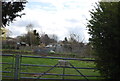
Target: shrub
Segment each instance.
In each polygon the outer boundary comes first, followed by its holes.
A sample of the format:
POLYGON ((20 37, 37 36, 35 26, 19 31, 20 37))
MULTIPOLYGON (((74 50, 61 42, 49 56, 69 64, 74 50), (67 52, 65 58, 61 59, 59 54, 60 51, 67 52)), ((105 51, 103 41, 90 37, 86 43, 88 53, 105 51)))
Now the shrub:
POLYGON ((113 79, 115 81, 119 81, 120 67, 119 61, 120 55, 120 2, 99 2, 95 8, 95 9, 91 11, 91 18, 93 19, 89 20, 88 26, 89 30, 89 34, 91 35, 90 41, 93 46, 95 52, 94 52, 97 57, 96 59, 97 67, 100 71, 100 73, 106 77, 106 79, 113 79))

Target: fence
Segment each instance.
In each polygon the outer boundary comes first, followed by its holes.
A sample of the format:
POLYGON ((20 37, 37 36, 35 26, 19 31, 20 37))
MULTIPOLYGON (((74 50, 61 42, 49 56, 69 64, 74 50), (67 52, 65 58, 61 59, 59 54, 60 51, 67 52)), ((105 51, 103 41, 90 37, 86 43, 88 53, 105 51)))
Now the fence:
POLYGON ((8 54, 4 54, 1 56, 8 57, 13 57, 13 59, 14 59, 12 63, 4 62, 2 63, 3 67, 5 65, 12 65, 12 67, 8 69, 13 69, 10 71, 2 71, 2 73, 9 73, 7 74, 11 73, 14 75, 12 76, 8 76, 4 75, 2 76, 3 78, 6 77, 16 79, 56 79, 58 78, 42 78, 42 76, 47 75, 56 76, 60 76, 62 77, 58 79, 64 80, 65 80, 65 76, 73 76, 73 77, 75 76, 82 77, 87 81, 89 81, 88 77, 102 77, 100 76, 85 75, 78 69, 86 69, 93 70, 97 68, 87 67, 75 67, 71 62, 70 64, 69 60, 80 61, 85 61, 92 62, 96 61, 91 59, 87 59, 71 58, 55 57, 51 57, 35 56, 20 55, 16 54, 18 55, 8 54), (22 59, 25 58, 30 58, 43 59, 41 58, 48 59, 57 59, 58 61, 56 64, 52 65, 44 65, 40 64, 42 65, 34 64, 22 64, 22 59), (25 69, 21 67, 23 66, 28 66, 34 68, 34 66, 41 67, 48 67, 50 68, 45 71, 41 73, 29 72, 21 72, 22 69, 25 69), (73 75, 75 74, 65 74, 65 72, 66 68, 73 69, 75 70, 73 71, 75 71, 79 74, 73 75), (49 73, 49 72, 54 69, 56 68, 62 68, 62 74, 49 73), (22 74, 36 75, 38 77, 21 77, 22 74))

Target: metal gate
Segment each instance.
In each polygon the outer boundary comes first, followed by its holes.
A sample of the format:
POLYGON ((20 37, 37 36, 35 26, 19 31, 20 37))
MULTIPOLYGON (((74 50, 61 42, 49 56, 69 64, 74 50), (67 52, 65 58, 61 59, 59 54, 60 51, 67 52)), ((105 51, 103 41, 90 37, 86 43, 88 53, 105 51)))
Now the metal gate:
MULTIPOLYGON (((78 69, 86 69, 93 70, 97 68, 89 67, 77 67, 72 64, 69 60, 84 61, 90 62, 94 62, 96 60, 91 59, 87 59, 71 58, 55 57, 50 57, 36 56, 20 55, 21 54, 14 55, 16 54, 4 54, 1 56, 6 57, 12 57, 13 59, 12 63, 6 62, 2 62, 2 64, 1 62, 2 66, 7 65, 11 65, 11 67, 7 67, 6 69, 11 69, 11 71, 3 70, 2 73, 9 73, 7 74, 11 73, 14 75, 12 76, 8 76, 4 75, 1 77, 5 78, 4 77, 8 78, 17 79, 50 79, 54 80, 54 79, 56 80, 57 78, 42 78, 43 76, 48 75, 56 76, 60 76, 62 77, 58 79, 61 80, 68 80, 70 79, 66 79, 65 76, 74 76, 83 77, 84 80, 89 81, 88 77, 101 77, 101 76, 85 75, 78 69), (23 58, 30 58, 43 59, 41 58, 48 59, 56 59, 59 61, 53 65, 46 65, 30 64, 21 64, 23 58), (23 66, 30 66, 28 67, 32 66, 34 69, 34 66, 41 67, 48 67, 50 68, 45 71, 41 73, 31 72, 21 72, 22 69, 25 69, 21 67, 23 66), (75 71, 79 74, 78 75, 70 74, 66 74, 65 72, 66 68, 70 68, 75 70, 73 71, 75 71), (62 68, 61 74, 49 73, 49 72, 54 69, 56 68, 62 68), (36 77, 21 77, 22 74, 26 74, 37 75, 36 77)), ((72 80, 71 78, 70 80, 72 80)))

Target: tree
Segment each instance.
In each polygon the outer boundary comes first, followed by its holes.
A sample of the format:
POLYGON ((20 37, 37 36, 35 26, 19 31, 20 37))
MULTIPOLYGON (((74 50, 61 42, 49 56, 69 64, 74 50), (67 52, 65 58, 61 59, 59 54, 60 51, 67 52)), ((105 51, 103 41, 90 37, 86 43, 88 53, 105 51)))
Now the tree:
POLYGON ((120 2, 99 2, 95 8, 94 10, 90 11, 91 15, 91 20, 89 20, 89 22, 87 26, 89 29, 89 34, 91 35, 90 42, 93 46, 94 52, 96 56, 96 58, 97 62, 96 60, 97 67, 100 71, 101 74, 107 78, 105 79, 113 79, 115 81, 119 81, 120 79, 119 80, 120 69, 119 71, 120 66, 119 62, 120 54, 119 55, 120 51, 120 23, 119 25, 120 21, 120 2))
POLYGON ((26 27, 27 33, 25 37, 26 37, 26 43, 28 43, 31 47, 34 41, 34 37, 33 34, 34 36, 33 31, 33 26, 34 28, 33 24, 28 24, 26 27))
POLYGON ((68 40, 66 36, 63 41, 64 44, 67 44, 68 42, 68 40))
POLYGON ((41 36, 41 42, 46 45, 48 45, 50 43, 50 39, 48 35, 46 34, 45 34, 41 36))
POLYGON ((64 41, 68 42, 68 40, 66 36, 64 40, 64 41))
POLYGON ((26 13, 24 13, 19 14, 18 12, 22 12, 20 11, 24 10, 25 5, 23 5, 27 2, 2 2, 2 23, 3 27, 10 24, 10 22, 15 21, 13 20, 17 17, 20 17, 26 13))
POLYGON ((30 23, 30 25, 29 23, 26 27, 27 32, 32 32, 33 30, 34 25, 30 23))
POLYGON ((2 32, 0 36, 1 38, 2 36, 3 40, 6 40, 6 37, 10 37, 9 36, 12 32, 8 29, 4 28, 0 28, 0 32, 2 32))
POLYGON ((79 43, 80 42, 79 40, 80 38, 78 37, 80 36, 74 33, 70 33, 69 42, 74 43, 79 43))
POLYGON ((39 45, 40 43, 40 36, 38 32, 36 31, 38 30, 33 30, 33 26, 34 28, 33 24, 29 24, 26 26, 27 32, 27 34, 24 34, 24 35, 20 37, 21 42, 25 42, 31 46, 34 45, 39 45))
POLYGON ((37 45, 41 44, 40 43, 40 36, 38 32, 36 31, 38 30, 33 30, 33 35, 34 33, 35 39, 34 44, 37 45))
POLYGON ((49 35, 50 41, 50 43, 55 43, 59 40, 58 39, 57 35, 53 34, 50 34, 52 35, 49 35))
POLYGON ((4 34, 3 30, 2 32, 2 28, 3 28, 8 25, 11 23, 9 22, 13 22, 16 17, 21 17, 21 16, 26 14, 24 13, 18 14, 18 12, 20 12, 24 9, 25 5, 23 5, 27 2, 2 2, 2 25, 0 22, 0 36, 4 34))
POLYGON ((35 46, 40 44, 40 39, 39 34, 38 32, 35 36, 34 31, 36 30, 31 31, 33 32, 27 32, 27 34, 23 34, 25 35, 19 37, 20 41, 21 42, 25 42, 31 46, 35 45, 35 46))

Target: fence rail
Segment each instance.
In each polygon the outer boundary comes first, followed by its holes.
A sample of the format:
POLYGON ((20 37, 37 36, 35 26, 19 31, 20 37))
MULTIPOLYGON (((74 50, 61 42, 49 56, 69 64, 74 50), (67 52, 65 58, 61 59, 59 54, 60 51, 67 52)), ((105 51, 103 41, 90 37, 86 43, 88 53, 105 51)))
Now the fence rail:
MULTIPOLYGON (((63 66, 58 66, 46 65, 41 65, 29 64, 21 64, 21 66, 33 66, 46 67, 54 67, 63 68, 63 66)), ((97 68, 85 67, 75 67, 78 69, 97 69, 97 68)), ((1 64, 7 64, 12 65, 14 63, 0 63, 1 64)), ((67 67, 64 68, 73 68, 71 67, 65 66, 67 67)))
MULTIPOLYGON (((12 65, 15 66, 11 69, 14 69, 14 77, 12 78, 17 79, 23 78, 30 79, 28 78, 37 79, 33 77, 19 77, 20 74, 27 74, 42 75, 51 75, 62 76, 63 78, 61 79, 64 79, 64 76, 76 76, 83 77, 88 81, 90 81, 86 78, 89 77, 103 77, 101 76, 96 76, 88 75, 84 75, 77 69, 92 69, 90 70, 95 69, 96 69, 98 68, 86 67, 75 67, 70 63, 69 62, 70 66, 66 66, 66 65, 65 63, 65 66, 56 66, 59 64, 53 65, 55 66, 51 65, 44 65, 30 64, 21 64, 21 61, 22 57, 27 58, 39 58, 52 59, 56 59, 65 60, 64 62, 66 63, 67 61, 66 60, 73 60, 84 61, 88 61, 93 62, 96 60, 90 59, 85 59, 73 58, 69 58, 55 57, 48 57, 38 56, 34 56, 20 55, 7 54, 3 54, 2 56, 6 56, 15 58, 15 62, 13 63, 9 63, 5 62, 1 63, 0 64, 3 64, 4 67, 4 64, 12 65), (51 68, 47 71, 43 73, 32 73, 24 72, 20 72, 21 66, 33 66, 34 69, 34 66, 43 67, 49 67, 51 68), (79 74, 79 75, 70 74, 66 74, 64 73, 65 69, 66 68, 72 68, 76 70, 79 74), (50 73, 46 73, 53 69, 55 68, 63 68, 63 74, 50 73)), ((12 73, 12 71, 2 71, 2 73, 12 73)), ((5 77, 13 77, 11 76, 2 76, 5 77)), ((41 78, 36 78, 39 79, 43 79, 41 78)), ((47 79, 46 77, 45 79, 47 79)))
MULTIPOLYGON (((43 58, 54 59, 58 59, 69 60, 73 60, 86 61, 96 61, 93 59, 86 59, 74 58, 69 58, 57 57, 52 57, 40 56, 29 56, 25 55, 21 55, 19 56, 23 57, 36 58, 43 58)), ((4 54, 1 56, 15 56, 12 54, 4 54)))

